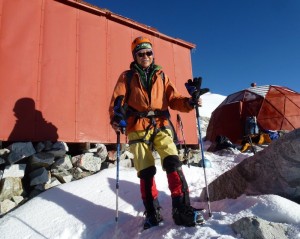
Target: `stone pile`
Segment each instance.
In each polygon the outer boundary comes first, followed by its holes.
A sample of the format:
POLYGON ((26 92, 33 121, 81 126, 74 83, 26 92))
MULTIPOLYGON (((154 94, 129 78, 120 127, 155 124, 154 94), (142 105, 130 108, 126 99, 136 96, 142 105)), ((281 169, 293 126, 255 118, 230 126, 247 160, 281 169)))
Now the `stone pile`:
MULTIPOLYGON (((25 202, 29 199, 50 188, 58 185, 80 179, 98 172, 102 169, 115 166, 116 152, 112 151, 107 151, 105 144, 95 144, 94 147, 84 151, 78 155, 72 156, 68 153, 69 149, 67 144, 63 142, 54 142, 47 141, 34 144, 31 142, 19 142, 13 143, 6 148, 0 149, 0 216, 15 208, 16 206, 25 202)), ((132 167, 132 154, 128 152, 125 147, 120 157, 120 165, 127 167, 132 167)))

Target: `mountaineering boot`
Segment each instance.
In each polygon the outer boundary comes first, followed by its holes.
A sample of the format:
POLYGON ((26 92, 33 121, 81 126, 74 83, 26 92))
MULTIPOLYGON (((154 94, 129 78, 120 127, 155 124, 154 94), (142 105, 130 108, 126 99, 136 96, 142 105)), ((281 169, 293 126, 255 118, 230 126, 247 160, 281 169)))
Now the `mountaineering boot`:
POLYGON ((140 188, 144 205, 145 207, 145 212, 144 214, 146 217, 144 224, 144 229, 147 229, 151 227, 156 226, 162 221, 162 218, 160 212, 161 207, 159 205, 158 198, 157 200, 158 194, 154 177, 156 170, 155 166, 151 166, 145 169, 144 169, 139 172, 140 182, 140 188))
POLYGON ((159 224, 163 219, 160 213, 160 210, 161 208, 157 199, 152 200, 154 201, 148 200, 150 201, 144 201, 144 205, 146 210, 144 214, 146 216, 144 224, 144 229, 148 229, 154 226, 158 226, 159 224))
POLYGON ((155 211, 157 212, 148 213, 146 210, 145 213, 143 213, 147 216, 146 217, 143 228, 145 229, 145 230, 155 226, 158 226, 161 221, 162 223, 163 219, 160 213, 160 208, 155 211))
POLYGON ((167 174, 169 188, 171 192, 172 202, 172 216, 175 224, 179 225, 190 226, 194 226, 198 224, 203 224, 204 222, 203 216, 200 212, 201 210, 193 208, 190 204, 189 192, 188 185, 181 167, 181 163, 178 156, 167 156, 164 160, 163 165, 166 170, 167 174))
POLYGON ((198 225, 202 225, 206 222, 205 221, 202 214, 200 209, 196 209, 191 206, 184 205, 184 206, 177 208, 173 208, 172 212, 172 216, 174 221, 176 225, 182 225, 188 227, 192 227, 198 225))
POLYGON ((198 225, 202 225, 206 222, 205 221, 201 212, 201 209, 196 209, 192 207, 189 203, 185 203, 184 197, 181 196, 172 198, 172 205, 173 207, 172 212, 172 216, 174 221, 176 225, 181 225, 185 226, 190 227, 198 225))

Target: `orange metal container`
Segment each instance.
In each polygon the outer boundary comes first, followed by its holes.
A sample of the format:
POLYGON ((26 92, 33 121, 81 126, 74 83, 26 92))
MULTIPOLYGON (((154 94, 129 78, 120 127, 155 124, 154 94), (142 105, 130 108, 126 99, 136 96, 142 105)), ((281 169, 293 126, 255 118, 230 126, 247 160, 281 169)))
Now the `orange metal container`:
MULTIPOLYGON (((128 68, 132 59, 130 48, 131 43, 134 38, 141 35, 149 37, 153 43, 156 63, 162 65, 166 73, 175 83, 179 91, 185 94, 184 82, 192 76, 190 50, 196 46, 185 41, 167 36, 152 28, 105 10, 72 0, 37 0, 28 2, 28 0, 0 0, 0 141, 39 141, 48 139, 69 142, 92 142, 115 143, 116 136, 109 123, 108 108, 112 91, 120 73, 128 68)), ((196 120, 193 113, 187 114, 181 113, 186 141, 189 144, 197 144, 196 120)), ((171 112, 173 124, 176 124, 176 112, 171 112)), ((180 129, 176 126, 179 136, 181 136, 180 129)))

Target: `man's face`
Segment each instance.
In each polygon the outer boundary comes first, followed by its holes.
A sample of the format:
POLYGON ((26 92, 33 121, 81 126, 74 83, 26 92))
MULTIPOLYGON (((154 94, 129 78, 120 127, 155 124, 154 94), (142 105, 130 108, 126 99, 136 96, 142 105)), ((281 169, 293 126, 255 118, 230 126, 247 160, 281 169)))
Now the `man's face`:
POLYGON ((143 49, 139 51, 136 54, 136 59, 138 64, 142 66, 143 70, 144 69, 150 66, 153 61, 153 54, 152 50, 148 49, 143 49))

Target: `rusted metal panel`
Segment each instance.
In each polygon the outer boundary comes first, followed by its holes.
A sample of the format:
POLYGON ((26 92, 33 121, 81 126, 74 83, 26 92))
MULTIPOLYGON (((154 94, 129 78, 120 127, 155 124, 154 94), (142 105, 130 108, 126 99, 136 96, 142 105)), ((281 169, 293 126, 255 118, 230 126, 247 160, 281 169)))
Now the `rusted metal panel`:
POLYGON ((1 140, 5 140, 9 139, 16 123, 16 117, 20 117, 26 126, 21 133, 20 131, 18 136, 24 140, 30 140, 34 138, 35 130, 35 111, 31 111, 34 102, 29 102, 26 98, 35 99, 38 85, 37 84, 38 64, 39 46, 40 26, 41 2, 37 1, 30 6, 24 1, 7 1, 1 0, 0 3, 0 88, 0 128, 1 140), (24 106, 30 107, 26 113, 24 106), (24 101, 20 100, 24 97, 24 101), (37 24, 32 24, 33 21, 37 24))
MULTIPOLYGON (((132 60, 130 49, 130 44, 135 37, 142 35, 149 37, 153 43, 156 63, 162 65, 166 73, 175 83, 180 92, 185 93, 184 82, 192 76, 190 50, 195 46, 182 40, 172 38, 144 25, 105 10, 86 5, 73 0, 39 0, 31 1, 29 5, 27 0, 0 0, 0 140, 22 141, 58 140, 69 142, 92 142, 115 143, 116 137, 109 124, 108 107, 113 89, 120 73, 128 68, 132 60)), ((186 143, 197 144, 195 116, 181 113, 185 128, 186 143)), ((174 125, 176 121, 175 112, 171 112, 174 125)))
POLYGON ((107 75, 108 69, 106 56, 108 52, 107 47, 107 39, 105 38, 107 31, 107 23, 106 19, 80 10, 78 25, 78 49, 80 49, 78 60, 78 88, 76 104, 77 105, 76 116, 76 140, 84 142, 108 142, 108 133, 109 131, 107 126, 106 109, 105 105, 109 103, 108 87, 109 83, 107 79, 107 75))
POLYGON ((41 68, 39 91, 39 96, 36 100, 39 109, 43 114, 46 120, 50 121, 58 128, 58 137, 65 141, 72 141, 76 139, 75 129, 76 125, 76 101, 77 97, 76 93, 78 81, 77 67, 78 63, 77 30, 77 10, 74 8, 66 8, 66 6, 57 1, 44 1, 44 16, 42 20, 41 43, 43 47, 40 54, 41 62, 40 68, 41 68))

